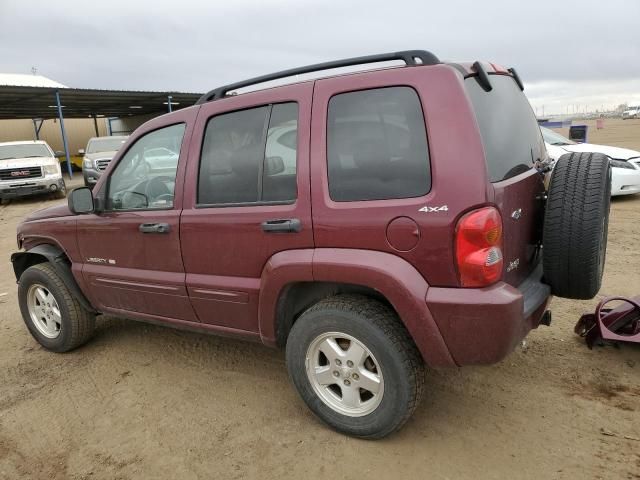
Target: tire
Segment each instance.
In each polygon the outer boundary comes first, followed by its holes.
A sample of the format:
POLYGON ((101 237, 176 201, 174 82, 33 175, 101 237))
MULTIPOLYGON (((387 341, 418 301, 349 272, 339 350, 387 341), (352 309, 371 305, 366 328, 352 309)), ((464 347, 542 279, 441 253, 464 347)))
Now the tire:
POLYGON ((95 326, 95 315, 87 311, 82 307, 57 274, 51 265, 47 263, 42 263, 30 267, 23 272, 19 281, 18 294, 19 304, 23 319, 29 331, 36 341, 48 350, 56 352, 67 352, 85 343, 93 334, 95 326), (29 305, 32 300, 31 294, 37 297, 41 306, 49 304, 53 307, 46 312, 50 314, 49 321, 53 320, 54 328, 47 328, 42 320, 34 320, 34 316, 43 319, 43 310, 37 310, 32 316, 29 305), (50 294, 43 297, 48 300, 43 302, 37 294, 44 292, 50 294), (55 314, 55 304, 57 304, 58 315, 55 314))
POLYGON ((63 188, 58 190, 54 193, 54 198, 59 199, 67 198, 66 197, 67 193, 66 192, 66 186, 64 183, 64 179, 63 182, 63 188))
POLYGON ((356 437, 368 439, 380 439, 401 428, 417 408, 424 390, 424 363, 411 337, 392 310, 382 303, 362 295, 342 294, 322 300, 304 312, 294 324, 287 340, 286 359, 289 376, 301 397, 314 414, 335 430, 356 437), (333 337, 343 356, 333 356, 334 360, 328 358, 333 355, 333 348, 328 356, 318 352, 333 337), (325 387, 312 379, 317 364, 319 369, 329 368, 325 387), (349 366, 349 358, 365 360, 349 366), (359 346, 364 348, 364 355, 357 355, 359 346), (357 397, 355 403, 346 401, 357 397), (377 378, 379 383, 371 380, 377 378))
POLYGON ((608 157, 598 153, 572 153, 561 156, 556 164, 551 178, 545 213, 543 239, 543 264, 545 281, 550 285, 553 294, 559 297, 575 299, 592 299, 600 289, 605 262, 611 192, 611 170, 608 157))

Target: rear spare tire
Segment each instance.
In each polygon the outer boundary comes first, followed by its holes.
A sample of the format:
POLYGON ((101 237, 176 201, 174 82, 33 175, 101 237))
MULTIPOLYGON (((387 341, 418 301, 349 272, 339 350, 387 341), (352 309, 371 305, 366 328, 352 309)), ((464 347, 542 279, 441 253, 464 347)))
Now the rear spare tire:
POLYGON ((600 289, 605 262, 611 189, 611 170, 608 157, 602 154, 583 152, 566 154, 559 158, 552 173, 548 194, 544 221, 543 244, 543 263, 545 280, 550 286, 553 294, 559 297, 578 299, 592 299, 600 289))

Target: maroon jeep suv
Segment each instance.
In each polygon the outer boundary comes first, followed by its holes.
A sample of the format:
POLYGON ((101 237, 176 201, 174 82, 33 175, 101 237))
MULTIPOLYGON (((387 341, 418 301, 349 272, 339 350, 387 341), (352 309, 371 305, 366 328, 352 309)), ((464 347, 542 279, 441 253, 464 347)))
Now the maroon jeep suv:
POLYGON ((532 328, 551 321, 547 308, 551 294, 590 299, 600 287, 606 243, 609 163, 597 154, 571 154, 560 159, 551 174, 542 136, 516 71, 488 63, 443 63, 427 51, 407 51, 343 60, 289 70, 222 87, 205 94, 196 105, 150 120, 132 134, 93 189, 79 188, 70 193, 68 205, 37 211, 18 226, 18 253, 12 255, 22 315, 31 334, 43 347, 56 352, 68 351, 89 340, 99 313, 210 333, 235 336, 286 349, 286 361, 291 380, 310 409, 333 428, 358 437, 380 438, 400 428, 415 410, 424 388, 424 368, 496 363, 510 353, 532 328), (300 74, 366 64, 373 69, 246 92, 247 87, 300 74), (403 65, 374 69, 374 64, 395 60, 403 65))

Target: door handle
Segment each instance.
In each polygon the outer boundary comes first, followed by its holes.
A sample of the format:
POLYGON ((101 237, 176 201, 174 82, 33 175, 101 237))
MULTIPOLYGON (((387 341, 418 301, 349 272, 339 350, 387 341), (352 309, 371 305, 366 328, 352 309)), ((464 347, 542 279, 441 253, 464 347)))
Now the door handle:
POLYGON ((169 233, 170 229, 170 225, 167 223, 144 223, 139 225, 139 231, 143 233, 169 233))
POLYGON ((302 229, 302 225, 300 219, 276 219, 263 222, 261 225, 263 231, 269 233, 299 233, 302 229))

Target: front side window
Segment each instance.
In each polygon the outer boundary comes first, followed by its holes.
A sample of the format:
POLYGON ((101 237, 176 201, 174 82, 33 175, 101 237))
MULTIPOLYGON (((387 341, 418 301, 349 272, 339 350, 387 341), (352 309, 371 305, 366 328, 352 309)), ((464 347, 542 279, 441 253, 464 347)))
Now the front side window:
POLYGON ((180 150, 185 129, 185 124, 177 124, 150 132, 137 140, 125 154, 119 162, 109 179, 107 205, 108 210, 154 209, 164 209, 173 208, 176 174, 180 150))
POLYGON ((259 203, 290 202, 296 199, 296 173, 297 153, 296 142, 291 140, 291 136, 297 137, 298 107, 295 102, 264 106, 222 114, 212 118, 207 124, 203 143, 199 175, 198 196, 198 205, 255 204, 259 203))
POLYGON ((335 201, 381 200, 418 197, 427 194, 431 187, 430 167, 425 124, 421 104, 416 92, 411 87, 391 87, 338 94, 330 99, 328 110, 327 141, 327 156, 330 197, 335 201))

